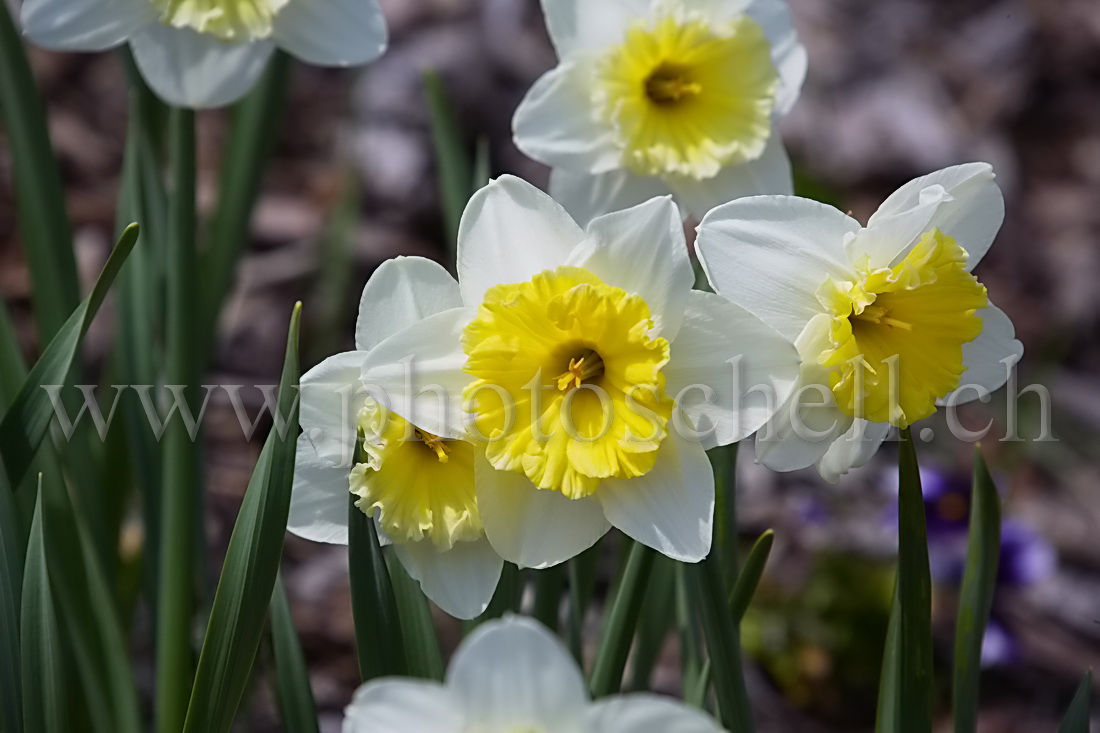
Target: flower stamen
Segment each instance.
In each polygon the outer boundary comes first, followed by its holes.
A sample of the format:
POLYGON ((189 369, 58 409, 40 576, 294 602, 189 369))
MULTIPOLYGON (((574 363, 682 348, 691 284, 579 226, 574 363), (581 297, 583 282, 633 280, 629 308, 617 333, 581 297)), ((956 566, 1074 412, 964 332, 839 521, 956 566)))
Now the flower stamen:
POLYGON ((573 388, 579 388, 587 380, 589 381, 600 376, 604 373, 604 363, 599 354, 592 350, 588 350, 578 358, 570 358, 568 369, 556 378, 557 386, 560 391, 566 392, 573 388))
POLYGON ((700 95, 703 90, 702 85, 695 81, 690 80, 686 69, 670 64, 664 64, 657 69, 647 80, 645 85, 646 93, 650 100, 659 105, 673 105, 679 103, 686 97, 700 95))
POLYGON ((448 463, 451 450, 444 439, 440 437, 423 430, 416 428, 415 431, 417 436, 425 445, 430 450, 435 453, 440 463, 448 463))

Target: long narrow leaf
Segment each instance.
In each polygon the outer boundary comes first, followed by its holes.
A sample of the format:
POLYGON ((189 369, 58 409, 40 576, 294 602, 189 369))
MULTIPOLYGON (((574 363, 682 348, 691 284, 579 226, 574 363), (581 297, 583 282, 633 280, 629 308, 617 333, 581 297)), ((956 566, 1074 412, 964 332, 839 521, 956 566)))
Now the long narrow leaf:
POLYGON ((464 624, 464 630, 467 634, 479 625, 488 621, 500 618, 507 613, 517 613, 522 598, 523 586, 523 577, 517 566, 506 561, 503 565, 501 575, 493 595, 485 611, 474 619, 464 624))
POLYGON ((452 248, 456 247, 459 224, 464 209, 473 191, 471 184, 474 179, 470 155, 464 144, 449 100, 441 78, 436 72, 429 72, 423 76, 431 122, 432 133, 438 169, 438 177, 443 206, 448 246, 452 248))
POLYGON ((534 599, 533 617, 552 632, 557 632, 560 620, 561 603, 564 589, 564 569, 561 565, 555 567, 533 571, 534 599))
POLYGON ((297 387, 299 379, 298 338, 301 307, 299 303, 292 313, 280 385, 275 426, 267 439, 249 484, 228 547, 195 677, 184 730, 196 733, 216 733, 229 730, 249 679, 275 585, 286 529, 294 467, 298 412, 297 387))
POLYGON ((1061 724, 1057 733, 1089 733, 1090 723, 1089 717, 1090 713, 1090 695, 1092 683, 1092 671, 1089 670, 1080 684, 1061 724))
POLYGON ((3 455, 10 486, 15 488, 19 484, 44 438, 54 414, 51 401, 43 386, 64 384, 75 360, 81 342, 121 267, 137 242, 139 231, 137 225, 131 225, 125 231, 107 261, 96 284, 87 299, 81 303, 59 330, 29 374, 20 391, 0 422, 0 451, 3 455))
POLYGON ((594 698, 602 697, 616 693, 621 689, 623 674, 640 615, 643 598, 654 563, 656 553, 652 548, 632 541, 629 554, 616 588, 612 593, 590 681, 590 690, 594 698))
MULTIPOLYGON (((729 599, 729 611, 735 625, 741 623, 755 593, 767 562, 774 540, 774 532, 768 529, 758 539, 751 550, 743 568, 739 574, 729 599)), ((711 679, 713 667, 709 657, 703 664, 694 687, 685 696, 689 703, 701 708, 711 679)))
POLYGON ((876 733, 896 733, 899 729, 899 705, 901 677, 899 666, 900 662, 900 607, 895 587, 888 628, 885 643, 880 677, 875 729, 876 733))
POLYGON ((699 563, 684 567, 697 613, 701 617, 704 636, 709 657, 721 722, 729 730, 741 733, 752 733, 754 726, 742 669, 739 628, 729 611, 728 596, 723 579, 723 566, 719 556, 720 548, 715 547, 710 556, 699 563))
POLYGON ((675 622, 676 608, 676 562, 666 557, 657 556, 651 574, 636 636, 631 664, 631 674, 628 690, 643 691, 649 689, 650 679, 664 646, 665 641, 675 622))
POLYGON ((982 641, 991 612, 998 568, 1001 542, 1001 518, 999 496, 979 448, 975 453, 971 511, 967 557, 960 594, 956 629, 953 691, 955 733, 974 733, 977 727, 981 664, 982 641))
POLYGON ((349 571, 353 618, 360 675, 363 682, 385 675, 403 675, 409 673, 404 643, 403 619, 398 615, 398 609, 390 574, 378 537, 374 521, 355 506, 355 497, 349 495, 349 571))
POLYGON ((275 589, 272 595, 270 611, 270 623, 274 658, 276 695, 281 713, 282 729, 287 733, 319 733, 316 708, 304 657, 295 627, 287 594, 280 574, 276 579, 275 589))
POLYGON ((443 680, 444 664, 429 604, 418 583, 411 578, 397 559, 396 555, 390 547, 385 553, 398 610, 401 620, 410 675, 424 679, 443 680))
POLYGON ((42 520, 42 503, 40 498, 35 511, 27 553, 22 600, 21 619, 22 683, 25 729, 29 731, 60 731, 68 729, 67 711, 70 703, 65 693, 65 668, 59 627, 49 579, 42 520))
POLYGON ((6 733, 16 733, 23 729, 22 700, 20 692, 21 678, 20 615, 25 554, 25 539, 17 518, 14 495, 8 485, 7 476, 3 470, 3 459, 0 455, 0 729, 6 733))
POLYGON ((567 562, 567 571, 569 584, 568 597, 569 610, 566 627, 566 635, 570 649, 579 666, 583 669, 585 665, 583 649, 583 629, 585 616, 595 581, 597 566, 599 559, 600 543, 597 544, 567 562))
POLYGON ((900 446, 899 465, 899 563, 897 589, 899 609, 899 669, 898 724, 900 733, 927 733, 932 727, 932 699, 933 689, 931 613, 931 584, 924 502, 913 438, 909 430, 904 430, 900 446))
POLYGON ((48 135, 48 127, 43 107, 21 39, 11 16, 8 3, 0 3, 0 117, 6 127, 21 228, 31 281, 34 310, 40 339, 44 344, 54 338, 77 306, 79 299, 79 284, 70 228, 58 165, 48 135))
POLYGON ((731 592, 729 601, 730 611, 735 623, 739 623, 743 618, 754 595, 761 579, 774 542, 774 534, 773 530, 767 530, 758 539, 751 550, 731 592))
POLYGON ((44 480, 41 496, 43 528, 50 585, 66 645, 73 652, 83 694, 88 704, 91 726, 98 733, 136 733, 140 731, 138 698, 130 665, 126 637, 117 614, 113 589, 95 558, 90 538, 81 516, 75 509, 62 483, 44 480))

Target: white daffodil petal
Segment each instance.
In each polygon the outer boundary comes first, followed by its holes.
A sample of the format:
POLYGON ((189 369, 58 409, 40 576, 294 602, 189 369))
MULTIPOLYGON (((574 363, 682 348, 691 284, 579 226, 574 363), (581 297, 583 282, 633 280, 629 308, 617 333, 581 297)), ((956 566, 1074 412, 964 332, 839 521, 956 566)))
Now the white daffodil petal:
POLYGON ((772 60, 779 74, 779 88, 776 95, 776 114, 783 116, 790 112, 799 97, 808 67, 808 56, 805 48, 798 40, 789 5, 783 0, 752 0, 746 11, 762 28, 772 47, 772 60))
POLYGON ((857 418, 845 434, 830 444, 829 449, 816 463, 816 468, 823 479, 832 484, 838 483, 839 479, 850 470, 865 465, 875 454, 889 433, 891 426, 886 423, 875 423, 857 418))
POLYGON ((221 107, 236 101, 251 89, 261 74, 274 48, 274 44, 268 41, 238 44, 226 43, 212 36, 202 34, 186 28, 180 29, 153 22, 132 36, 131 45, 136 63, 144 78, 159 97, 170 104, 194 108, 221 107))
POLYGON ((696 247, 710 283, 718 293, 758 316, 789 340, 794 341, 812 317, 825 311, 815 294, 828 277, 855 282, 856 278, 843 244, 860 229, 858 222, 834 208, 805 199, 782 196, 760 196, 740 199, 712 210, 700 224, 696 247))
POLYGON ((668 178, 667 183, 684 207, 697 219, 701 219, 714 208, 739 198, 761 195, 793 195, 793 180, 790 160, 777 130, 774 130, 759 158, 740 165, 724 167, 715 178, 701 180, 685 177, 668 178))
POLYGON ((562 168, 554 168, 551 172, 549 189, 553 198, 559 202, 581 226, 587 226, 594 218, 609 212, 620 211, 671 192, 670 187, 659 178, 637 176, 624 170, 618 170, 598 175, 568 171, 562 168))
POLYGON ((347 352, 329 357, 302 376, 300 390, 300 409, 299 420, 303 433, 319 456, 334 466, 350 467, 354 462, 354 451, 358 433, 357 416, 366 398, 366 391, 361 387, 360 376, 366 354, 362 352, 347 352))
POLYGON ((586 712, 587 729, 601 733, 723 733, 722 727, 705 713, 670 699, 648 694, 631 694, 597 700, 586 712))
POLYGON ((655 333, 671 341, 675 338, 684 316, 684 310, 695 279, 685 240, 682 221, 678 210, 670 196, 648 201, 624 211, 603 215, 589 223, 586 239, 570 255, 567 264, 587 269, 609 284, 641 297, 649 307, 655 326, 655 333))
POLYGON ((362 293, 356 327, 356 348, 361 351, 368 351, 385 339, 423 319, 434 314, 462 306, 461 295, 457 281, 439 263, 420 257, 398 257, 382 263, 371 276, 362 293))
POLYGON ((69 51, 101 51, 121 44, 143 27, 158 20, 151 3, 146 0, 25 0, 21 9, 21 22, 25 33, 35 44, 51 49, 69 51))
POLYGON ((549 196, 527 182, 512 176, 501 176, 474 194, 464 212, 458 233, 458 272, 464 303, 468 306, 480 305, 486 290, 496 285, 523 282, 540 272, 560 266, 572 250, 584 237, 584 233, 563 208, 549 196))
POLYGON ((620 42, 631 22, 649 15, 652 4, 651 0, 601 0, 597 3, 590 0, 541 0, 548 30, 559 57, 564 58, 575 51, 601 49, 620 42))
POLYGON ((798 381, 800 359, 794 345, 745 309, 717 295, 693 290, 689 296, 684 324, 672 345, 670 362, 664 369, 668 392, 686 414, 697 431, 704 434, 703 445, 708 448, 742 440, 767 422, 787 399, 798 381))
POLYGON ((570 731, 582 716, 588 701, 587 689, 581 671, 561 642, 535 621, 510 615, 502 621, 483 625, 469 635, 455 654, 447 671, 446 684, 463 707, 468 724, 472 730, 525 730, 570 731))
POLYGON ((940 186, 932 186, 923 192, 919 203, 911 208, 902 210, 892 215, 879 217, 848 242, 846 248, 851 262, 865 262, 866 269, 872 270, 891 267, 907 255, 922 236, 933 228, 936 213, 944 203, 950 200, 950 194, 940 186))
POLYGON ((853 419, 838 409, 834 396, 828 386, 830 378, 829 368, 822 366, 816 356, 831 347, 830 316, 822 314, 813 318, 794 343, 795 349, 806 357, 801 366, 795 390, 778 411, 756 435, 756 461, 776 471, 788 471, 806 468, 818 461, 828 451, 830 444, 850 428, 853 419))
POLYGON ((616 143, 612 127, 596 118, 590 87, 598 59, 587 54, 563 61, 561 65, 543 75, 529 90, 515 113, 513 124, 515 144, 529 157, 551 166, 564 166, 571 170, 598 174, 618 168, 621 162, 621 151, 616 143))
POLYGON ((436 682, 399 679, 378 679, 359 687, 345 713, 343 733, 462 733, 465 729, 459 703, 451 692, 436 682))
POLYGON ((950 395, 940 403, 953 404, 962 404, 978 399, 1002 387, 1007 381, 1011 370, 1019 361, 1023 354, 1023 345, 1015 336, 1015 328, 1008 316, 999 308, 991 304, 985 309, 977 313, 983 320, 983 329, 978 339, 963 345, 963 363, 967 368, 960 380, 960 387, 955 396, 950 395))
POLYGON ((430 541, 395 543, 394 548, 409 575, 419 582, 425 595, 449 615, 461 619, 472 619, 485 611, 495 591, 501 573, 503 561, 483 538, 472 542, 457 542, 450 550, 442 552, 430 541))
POLYGON ((276 16, 273 35, 278 45, 299 59, 318 66, 348 66, 365 64, 377 58, 385 51, 388 40, 388 32, 384 16, 377 0, 301 0, 287 4, 276 16))
POLYGON ((874 228, 884 219, 897 218, 912 210, 922 208, 932 192, 941 190, 945 193, 928 224, 928 228, 935 227, 954 239, 969 255, 967 269, 973 269, 982 259, 990 247, 1003 222, 1005 210, 1003 195, 996 181, 992 167, 987 163, 970 163, 947 168, 916 179, 904 185, 886 199, 869 221, 868 228, 874 228))
POLYGON ((361 377, 362 383, 381 404, 423 430, 438 436, 464 440, 466 433, 462 397, 465 386, 472 380, 463 370, 466 358, 461 345, 462 330, 476 313, 470 308, 456 308, 430 316, 387 338, 371 350, 364 361, 361 377))
POLYGON ((571 500, 557 491, 536 489, 524 474, 496 470, 480 454, 475 463, 475 478, 480 513, 487 537, 495 550, 505 559, 522 567, 541 568, 554 566, 576 556, 596 543, 611 528, 595 498, 571 500))
POLYGON ((306 435, 300 435, 297 442, 295 466, 287 529, 293 534, 312 541, 335 544, 347 544, 348 539, 349 489, 349 468, 336 466, 319 456, 306 435))
POLYGON ((608 479, 602 482, 596 494, 610 523, 635 540, 671 558, 685 562, 698 562, 710 553, 715 495, 713 470, 702 444, 684 439, 674 430, 670 430, 659 450, 654 468, 644 476, 628 479, 608 479))

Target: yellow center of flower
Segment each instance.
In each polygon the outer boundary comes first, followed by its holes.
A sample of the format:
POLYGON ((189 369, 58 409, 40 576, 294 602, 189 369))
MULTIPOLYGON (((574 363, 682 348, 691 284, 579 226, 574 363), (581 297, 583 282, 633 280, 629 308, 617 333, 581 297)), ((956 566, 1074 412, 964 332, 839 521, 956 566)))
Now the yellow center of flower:
POLYGON ((623 164, 637 174, 651 176, 676 175, 702 179, 715 177, 721 168, 759 158, 769 137, 779 77, 771 61, 770 45, 759 25, 746 15, 718 25, 680 13, 666 15, 651 23, 640 23, 628 29, 625 41, 606 56, 598 71, 599 87, 596 98, 598 112, 617 129, 623 149, 623 164))
POLYGON ((175 28, 189 28, 203 34, 208 34, 227 42, 246 42, 267 38, 271 35, 275 18, 279 12, 291 0, 149 0, 160 14, 162 22, 175 28))
POLYGON ((965 268, 967 254, 952 238, 935 229, 927 233, 902 261, 891 268, 872 269, 860 267, 860 282, 841 282, 831 278, 819 290, 818 297, 833 315, 828 319, 826 345, 818 362, 830 370, 830 385, 839 408, 848 415, 904 427, 935 412, 936 402, 958 388, 964 369, 962 347, 980 335, 983 321, 975 313, 989 305, 985 288, 965 268))
POLYGON ((487 291, 476 318, 464 329, 463 346, 468 358, 465 370, 477 379, 464 391, 467 407, 474 415, 474 428, 486 442, 486 458, 498 469, 525 473, 538 488, 560 491, 574 500, 593 494, 604 478, 632 478, 651 471, 671 417, 672 401, 665 393, 662 369, 669 359, 668 340, 650 335, 653 325, 650 309, 643 299, 607 284, 586 269, 563 267, 536 275, 531 281, 497 286, 487 291))
POLYGON ((447 440, 416 428, 396 414, 369 399, 358 418, 366 462, 356 466, 351 472, 350 489, 359 499, 355 504, 365 513, 378 518, 379 526, 394 542, 412 542, 429 539, 440 549, 450 549, 456 542, 476 540, 482 535, 482 525, 476 503, 473 472, 474 446, 462 441, 447 440))

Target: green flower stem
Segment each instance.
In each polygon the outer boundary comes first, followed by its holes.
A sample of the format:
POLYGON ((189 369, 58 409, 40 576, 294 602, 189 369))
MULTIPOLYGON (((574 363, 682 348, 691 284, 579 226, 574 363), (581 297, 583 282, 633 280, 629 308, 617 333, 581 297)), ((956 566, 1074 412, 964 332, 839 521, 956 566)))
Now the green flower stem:
POLYGON ((634 541, 616 589, 612 595, 590 682, 590 692, 597 698, 617 693, 621 689, 623 673, 640 616, 644 596, 655 559, 655 550, 634 541))
POLYGON ((899 610, 897 630, 898 636, 898 730, 902 733, 926 733, 932 729, 932 701, 933 687, 931 615, 931 584, 924 503, 913 437, 909 429, 904 429, 899 450, 899 565, 896 597, 899 610))
POLYGON ((253 209, 258 195, 266 163, 274 144, 279 125, 283 118, 281 114, 291 67, 291 58, 282 51, 276 51, 256 88, 234 109, 232 128, 225 149, 226 156, 220 182, 219 204, 212 221, 207 244, 202 255, 203 282, 199 284, 202 296, 196 310, 201 316, 200 345, 202 354, 209 354, 215 342, 218 318, 224 301, 232 286, 237 263, 248 241, 253 209))
MULTIPOLYGON (((184 725, 193 673, 192 618, 194 607, 194 570, 196 523, 200 518, 197 444, 191 440, 183 420, 178 415, 167 425, 162 445, 164 450, 160 534, 160 583, 157 607, 156 720, 158 733, 178 733, 184 725)), ((194 402, 197 379, 195 324, 197 274, 195 244, 195 210, 196 148, 194 111, 174 108, 170 114, 169 135, 173 185, 170 198, 165 381, 172 385, 186 385, 189 400, 194 402)))
POLYGON ((727 590, 723 578, 722 564, 717 549, 698 564, 685 566, 685 572, 693 601, 701 620, 711 665, 711 669, 721 722, 731 733, 751 733, 754 729, 742 668, 739 627, 729 609, 727 590))

